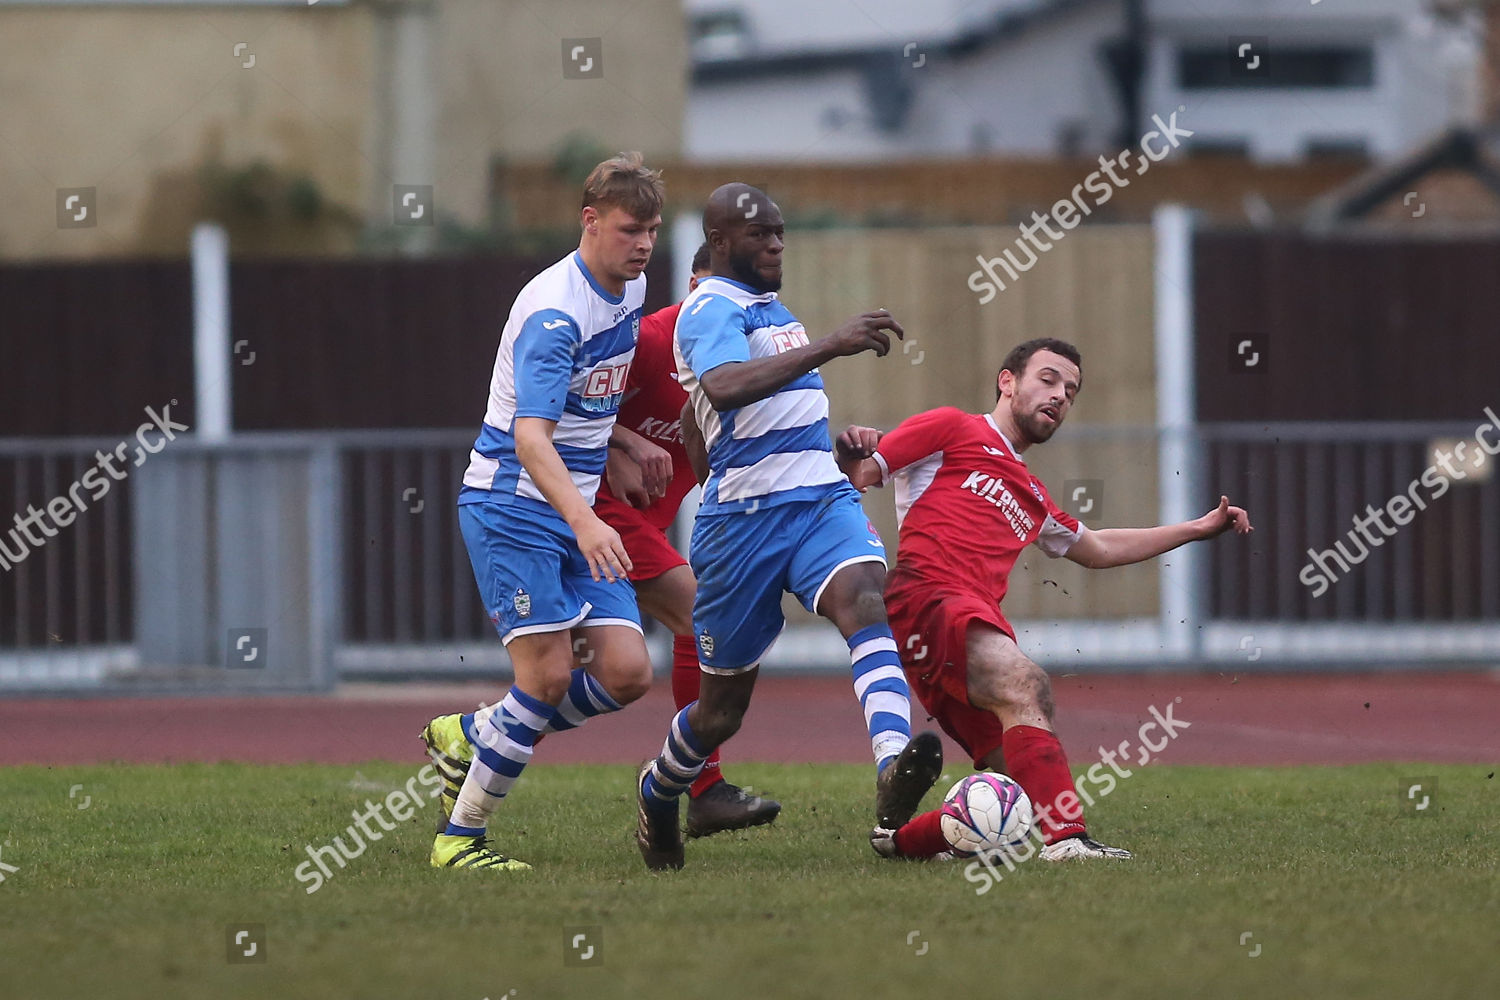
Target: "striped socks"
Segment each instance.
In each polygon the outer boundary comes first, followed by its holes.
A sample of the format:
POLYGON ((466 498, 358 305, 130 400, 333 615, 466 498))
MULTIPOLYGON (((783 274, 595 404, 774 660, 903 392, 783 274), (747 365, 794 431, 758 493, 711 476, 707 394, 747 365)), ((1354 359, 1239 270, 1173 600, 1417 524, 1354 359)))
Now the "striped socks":
MULTIPOLYGON (((598 681, 580 667, 573 670, 569 689, 540 734, 545 735, 578 728, 589 718, 616 711, 622 707, 609 695, 598 681)), ((499 706, 490 706, 462 717, 461 722, 465 734, 471 743, 477 743, 477 727, 484 722, 486 716, 499 710, 499 706)))
POLYGON ((532 756, 535 740, 550 722, 556 709, 513 686, 497 708, 465 719, 465 728, 474 746, 475 755, 454 807, 445 833, 449 835, 476 836, 483 834, 490 815, 509 792, 532 756))
POLYGON ((862 628, 847 640, 850 649, 854 689, 863 709, 878 770, 883 770, 905 747, 910 740, 910 694, 889 624, 882 622, 862 628))
POLYGON ((679 711, 673 719, 661 754, 651 766, 643 783, 643 789, 647 801, 664 807, 675 804, 676 799, 691 786, 702 770, 710 752, 702 748, 688 722, 689 705, 679 711))
MULTIPOLYGON (((675 707, 684 708, 698 699, 702 675, 696 641, 693 635, 674 635, 671 684, 675 707)), ((689 795, 696 798, 722 779, 720 763, 720 750, 716 748, 709 756, 702 771, 689 790, 689 795)))
POLYGON ((569 688, 549 724, 543 731, 548 734, 574 729, 582 725, 589 718, 619 710, 622 706, 609 696, 601 684, 581 667, 572 670, 572 680, 569 688))

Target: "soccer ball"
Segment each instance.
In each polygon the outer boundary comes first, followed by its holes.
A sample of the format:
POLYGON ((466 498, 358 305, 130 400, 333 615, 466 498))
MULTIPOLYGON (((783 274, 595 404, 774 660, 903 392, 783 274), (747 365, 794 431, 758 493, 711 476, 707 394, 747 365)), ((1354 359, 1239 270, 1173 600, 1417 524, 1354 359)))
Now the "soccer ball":
POLYGON ((955 854, 961 857, 971 857, 986 851, 1012 851, 1024 844, 1030 832, 1033 818, 1031 801, 1020 785, 1006 775, 992 772, 983 772, 960 779, 948 792, 940 811, 940 825, 945 838, 955 854))

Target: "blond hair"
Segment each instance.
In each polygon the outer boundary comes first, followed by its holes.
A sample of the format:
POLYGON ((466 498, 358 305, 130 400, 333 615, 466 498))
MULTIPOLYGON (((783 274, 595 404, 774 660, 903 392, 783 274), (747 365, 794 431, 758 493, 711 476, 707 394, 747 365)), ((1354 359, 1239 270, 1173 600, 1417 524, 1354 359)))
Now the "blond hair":
POLYGON ((664 201, 664 189, 659 172, 646 168, 641 152, 623 152, 598 164, 590 173, 584 184, 582 208, 594 207, 600 211, 612 207, 621 208, 637 219, 650 219, 660 214, 664 201))

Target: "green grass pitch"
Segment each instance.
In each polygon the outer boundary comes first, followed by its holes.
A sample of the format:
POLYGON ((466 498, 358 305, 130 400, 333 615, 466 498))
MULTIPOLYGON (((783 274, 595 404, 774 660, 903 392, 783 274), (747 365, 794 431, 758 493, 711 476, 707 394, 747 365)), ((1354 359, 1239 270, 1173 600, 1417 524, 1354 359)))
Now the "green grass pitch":
MULTIPOLYGON (((351 767, 214 765, 4 769, 0 782, 0 997, 21 998, 412 998, 540 1000, 559 997, 859 998, 864 997, 1466 997, 1491 994, 1500 957, 1500 784, 1489 767, 1416 765, 1265 769, 1150 766, 1137 772, 1089 812, 1096 834, 1137 852, 1134 862, 1027 863, 979 895, 963 865, 882 862, 866 844, 872 774, 860 766, 733 764, 732 776, 784 801, 784 815, 771 827, 689 843, 684 872, 648 874, 634 849, 631 767, 538 766, 526 773, 496 827, 501 846, 536 866, 528 875, 435 871, 427 866, 432 810, 396 826, 313 893, 293 874, 308 845, 325 845, 352 823, 350 814, 416 775, 420 764, 351 767), (1439 784, 1425 812, 1401 800, 1401 784, 1413 775, 1439 784), (251 924, 256 960, 231 963, 231 936, 251 924)), ((951 766, 941 787, 965 773, 951 766)))

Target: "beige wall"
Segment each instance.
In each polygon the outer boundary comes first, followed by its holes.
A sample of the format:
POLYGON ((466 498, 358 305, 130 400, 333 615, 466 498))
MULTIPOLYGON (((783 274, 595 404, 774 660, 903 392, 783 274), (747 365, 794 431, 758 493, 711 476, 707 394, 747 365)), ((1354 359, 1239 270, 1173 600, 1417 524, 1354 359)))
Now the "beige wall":
MULTIPOLYGON (((1149 430, 1155 415, 1152 236, 1146 226, 1098 226, 1074 230, 1016 282, 984 306, 966 284, 978 253, 993 257, 1017 235, 1013 227, 926 230, 839 230, 789 233, 783 298, 814 338, 832 330, 846 318, 867 308, 888 307, 904 326, 910 348, 899 347, 883 359, 870 355, 835 360, 821 369, 831 398, 833 432, 855 422, 888 429, 913 412, 948 404, 983 413, 994 407, 993 381, 1005 353, 1018 342, 1036 336, 1056 336, 1077 344, 1084 357, 1084 386, 1065 426, 1050 443, 1027 450, 1027 462, 1060 503, 1067 480, 1102 480, 1104 521, 1094 526, 1155 524, 1157 507, 1155 446, 1149 430)), ((1032 549, 1024 555, 1004 606, 1011 620, 1155 615, 1158 607, 1154 564, 1092 572, 1032 549)), ((870 490, 864 505, 892 549, 896 538, 893 502, 888 491, 870 490)))
POLYGON ((642 148, 658 159, 679 155, 686 80, 686 42, 678 0, 644 0, 621 9, 578 0, 434 0, 430 3, 355 3, 346 6, 106 8, 92 7, 0 7, 0 184, 9 204, 0 218, 0 257, 21 258, 184 253, 191 224, 203 211, 198 179, 202 164, 215 161, 239 168, 263 159, 285 176, 306 175, 332 208, 319 225, 242 223, 233 233, 236 248, 275 252, 348 251, 370 220, 389 225, 391 183, 433 183, 440 213, 473 225, 486 221, 491 161, 548 158, 561 137, 580 129, 609 146, 642 148), (423 24, 428 58, 415 77, 431 88, 428 100, 413 100, 411 79, 392 70, 399 10, 423 24), (602 37, 606 72, 603 80, 563 80, 561 38, 602 37), (56 188, 96 187, 98 224, 94 229, 57 229, 56 188), (395 125, 403 108, 430 108, 404 139, 395 125), (431 177, 393 177, 400 163, 430 163, 431 177), (431 145, 411 156, 411 142, 431 145))
MULTIPOLYGON (((680 156, 688 77, 687 35, 680 0, 641 0, 629 3, 601 3, 596 0, 553 0, 525 3, 491 0, 443 0, 439 37, 442 106, 438 132, 439 176, 451 189, 454 204, 467 216, 479 219, 488 208, 491 153, 507 162, 549 161, 560 140, 577 130, 591 135, 608 150, 641 149, 652 163, 680 156), (563 38, 601 38, 604 58, 602 79, 562 79, 560 71, 563 38)), ((577 183, 565 184, 572 193, 564 218, 572 218, 577 209, 577 183)))
POLYGON ((88 7, 71 9, 15 8, 0 11, 0 183, 11 206, 0 223, 0 255, 13 258, 115 255, 149 251, 181 254, 196 198, 197 167, 210 160, 242 165, 260 157, 288 171, 308 174, 331 199, 353 205, 368 177, 363 141, 370 123, 370 9, 348 8, 312 13, 296 8, 110 10, 88 7), (56 229, 55 188, 96 187, 99 225, 91 229, 56 229))

